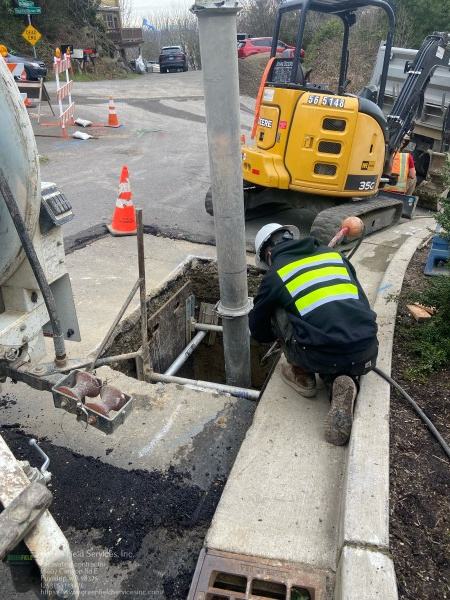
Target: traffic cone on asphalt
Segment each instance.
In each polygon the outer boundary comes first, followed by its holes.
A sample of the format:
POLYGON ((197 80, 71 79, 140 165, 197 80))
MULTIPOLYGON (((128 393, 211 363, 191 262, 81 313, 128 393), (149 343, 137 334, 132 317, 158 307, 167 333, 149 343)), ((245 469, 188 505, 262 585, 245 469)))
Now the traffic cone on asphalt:
POLYGON ((128 167, 123 166, 119 185, 119 194, 116 203, 113 219, 111 225, 107 226, 110 233, 115 236, 135 235, 137 233, 137 229, 135 211, 132 201, 132 193, 130 188, 128 167))
POLYGON ((120 123, 119 123, 115 108, 114 101, 112 96, 110 96, 109 99, 109 109, 108 126, 111 127, 120 127, 120 123))

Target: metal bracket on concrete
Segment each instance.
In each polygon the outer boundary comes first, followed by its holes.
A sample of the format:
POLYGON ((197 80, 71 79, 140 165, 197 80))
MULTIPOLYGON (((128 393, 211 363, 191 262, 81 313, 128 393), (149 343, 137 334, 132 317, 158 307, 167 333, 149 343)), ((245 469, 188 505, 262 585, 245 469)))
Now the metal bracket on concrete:
POLYGON ((215 308, 215 312, 223 319, 232 319, 244 316, 248 314, 252 308, 253 304, 253 298, 248 298, 247 304, 243 307, 237 309, 233 309, 227 308, 222 305, 221 301, 218 302, 215 308))

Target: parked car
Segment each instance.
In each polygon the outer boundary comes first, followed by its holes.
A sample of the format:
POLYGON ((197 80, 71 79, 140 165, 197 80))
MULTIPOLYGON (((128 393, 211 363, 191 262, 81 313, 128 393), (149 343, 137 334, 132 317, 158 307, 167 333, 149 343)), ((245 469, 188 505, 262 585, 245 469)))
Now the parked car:
MULTIPOLYGON (((272 42, 272 38, 268 37, 255 38, 248 38, 238 42, 238 58, 245 58, 254 54, 271 51, 272 42)), ((277 54, 280 54, 287 49, 295 50, 295 47, 287 44, 279 40, 277 48, 277 54)))
POLYGON ((41 78, 45 78, 47 74, 47 69, 45 63, 39 59, 29 58, 24 57, 9 53, 4 57, 6 62, 13 63, 23 63, 26 74, 26 79, 30 81, 37 81, 41 78))
POLYGON ((159 62, 160 72, 163 73, 167 72, 171 70, 179 70, 188 71, 188 65, 186 56, 181 46, 167 46, 162 48, 159 57, 159 62))

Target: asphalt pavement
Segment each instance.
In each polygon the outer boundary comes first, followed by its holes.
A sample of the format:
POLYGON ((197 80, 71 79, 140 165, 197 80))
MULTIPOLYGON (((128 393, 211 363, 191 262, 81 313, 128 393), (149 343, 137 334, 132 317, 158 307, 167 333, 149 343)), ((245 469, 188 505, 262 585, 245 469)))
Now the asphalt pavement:
MULTIPOLYGON (((60 138, 61 129, 47 124, 56 123, 47 104, 42 102, 41 123, 37 124, 37 108, 29 110, 41 159, 41 176, 43 181, 54 181, 72 204, 76 218, 64 226, 67 249, 105 233, 105 226, 111 222, 116 199, 122 166, 128 166, 134 205, 143 209, 143 221, 147 230, 174 238, 203 243, 214 243, 214 219, 205 212, 204 201, 210 182, 202 76, 201 71, 190 71, 185 73, 151 73, 122 80, 75 83, 72 96, 75 103, 75 117, 88 120, 95 124, 108 124, 108 102, 111 95, 120 125, 118 129, 101 127, 95 128, 67 127, 68 138, 60 138), (70 137, 74 131, 84 131, 99 138, 84 141, 70 137)), ((271 220, 295 224, 305 233, 313 217, 306 211, 285 210, 279 207, 271 208, 271 220)), ((247 221, 247 245, 250 250, 257 230, 267 222, 267 210, 253 210, 247 221)), ((241 130, 248 138, 253 122, 254 99, 241 97, 241 130)), ((57 113, 55 83, 47 82, 46 87, 57 113)))

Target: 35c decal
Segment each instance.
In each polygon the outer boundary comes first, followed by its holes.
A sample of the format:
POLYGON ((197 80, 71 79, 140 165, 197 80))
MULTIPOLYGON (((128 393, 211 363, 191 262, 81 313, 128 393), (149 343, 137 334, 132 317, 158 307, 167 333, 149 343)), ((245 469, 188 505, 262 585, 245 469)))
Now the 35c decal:
POLYGON ((376 187, 377 180, 377 176, 348 175, 345 186, 345 190, 351 190, 363 192, 375 191, 376 187))

